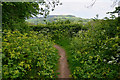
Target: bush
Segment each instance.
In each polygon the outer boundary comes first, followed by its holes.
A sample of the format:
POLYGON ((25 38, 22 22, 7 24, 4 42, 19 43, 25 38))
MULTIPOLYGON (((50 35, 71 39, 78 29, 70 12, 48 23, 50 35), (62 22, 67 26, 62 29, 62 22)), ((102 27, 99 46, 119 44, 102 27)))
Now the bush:
POLYGON ((118 78, 119 74, 119 65, 120 65, 119 61, 120 57, 120 52, 119 54, 120 49, 119 45, 120 43, 120 39, 118 35, 120 34, 119 29, 120 31, 119 27, 120 25, 116 24, 116 21, 114 20, 96 20, 98 21, 91 22, 85 25, 90 28, 89 29, 85 31, 83 30, 78 32, 74 38, 72 39, 71 44, 69 48, 70 51, 68 53, 69 56, 68 57, 69 62, 71 71, 74 78, 118 78))
POLYGON ((60 24, 48 24, 44 25, 46 24, 42 24, 35 26, 31 26, 29 27, 33 28, 34 31, 42 32, 44 35, 47 35, 47 33, 51 34, 53 37, 51 38, 56 39, 60 39, 66 37, 71 37, 80 30, 87 30, 87 28, 82 26, 83 25, 76 23, 64 24, 58 23, 60 24))
POLYGON ((34 31, 30 31, 29 33, 25 33, 21 34, 19 31, 15 30, 16 31, 6 30, 5 28, 4 32, 3 39, 2 45, 3 44, 2 50, 3 54, 2 60, 3 66, 3 79, 13 78, 17 78, 21 79, 26 78, 26 79, 33 78, 51 78, 56 77, 56 72, 55 74, 56 68, 56 67, 58 60, 59 57, 57 53, 56 52, 55 48, 53 48, 54 43, 51 41, 51 37, 47 36, 44 36, 44 35, 34 31))

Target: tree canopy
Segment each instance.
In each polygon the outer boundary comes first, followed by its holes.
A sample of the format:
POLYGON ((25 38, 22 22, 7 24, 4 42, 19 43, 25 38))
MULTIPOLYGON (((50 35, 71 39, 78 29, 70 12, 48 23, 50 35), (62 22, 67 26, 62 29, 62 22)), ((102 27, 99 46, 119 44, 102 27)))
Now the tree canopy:
POLYGON ((10 26, 14 23, 22 22, 26 21, 24 20, 33 16, 37 16, 39 14, 44 16, 45 18, 49 13, 51 8, 53 11, 56 5, 57 6, 61 4, 59 1, 60 0, 52 0, 44 1, 44 0, 40 2, 3 2, 2 5, 2 16, 3 16, 2 18, 3 28, 6 23, 9 27, 10 26))

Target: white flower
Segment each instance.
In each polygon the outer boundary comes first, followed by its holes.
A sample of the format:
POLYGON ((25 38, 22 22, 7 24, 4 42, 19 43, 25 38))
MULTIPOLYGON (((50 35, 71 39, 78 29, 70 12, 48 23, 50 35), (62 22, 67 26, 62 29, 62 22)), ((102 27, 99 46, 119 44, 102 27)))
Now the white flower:
POLYGON ((119 57, 119 54, 116 54, 116 57, 119 57))
POLYGON ((113 61, 109 61, 108 64, 112 64, 113 61))
POLYGON ((102 60, 105 62, 106 60, 107 59, 102 60))
POLYGON ((112 59, 116 59, 112 56, 111 57, 112 59))

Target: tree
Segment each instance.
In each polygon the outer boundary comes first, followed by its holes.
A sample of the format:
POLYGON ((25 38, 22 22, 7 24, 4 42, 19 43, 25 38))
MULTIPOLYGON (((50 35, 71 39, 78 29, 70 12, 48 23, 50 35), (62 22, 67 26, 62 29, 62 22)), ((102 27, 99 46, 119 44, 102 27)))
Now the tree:
POLYGON ((51 7, 53 11, 56 5, 57 6, 61 4, 59 1, 60 0, 54 0, 48 1, 50 0, 46 1, 42 0, 44 1, 38 2, 3 2, 2 5, 2 20, 3 26, 4 28, 7 24, 8 27, 12 27, 14 23, 23 23, 26 19, 31 17, 36 16, 39 14, 44 16, 45 17, 49 14, 51 7), (40 4, 41 6, 41 7, 39 6, 40 4))
MULTIPOLYGON (((120 21, 120 0, 113 0, 113 4, 110 6, 113 7, 115 7, 115 8, 115 11, 109 12, 106 13, 109 14, 110 14, 112 18, 115 18, 115 15, 113 14, 118 13, 118 24, 120 21), (115 6, 117 3, 118 5, 118 7, 116 7, 115 6)), ((93 1, 91 5, 90 3, 89 7, 88 5, 87 8, 91 7, 95 4, 97 0, 91 0, 93 1)))

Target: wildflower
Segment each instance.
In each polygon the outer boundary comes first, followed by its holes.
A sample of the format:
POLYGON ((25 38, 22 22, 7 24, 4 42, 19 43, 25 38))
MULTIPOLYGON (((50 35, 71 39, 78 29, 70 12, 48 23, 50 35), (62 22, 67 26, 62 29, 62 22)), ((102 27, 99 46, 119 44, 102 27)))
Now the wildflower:
POLYGON ((94 57, 90 56, 88 57, 91 59, 94 57))
POLYGON ((112 59, 116 59, 112 56, 111 57, 112 59))
POLYGON ((109 61, 108 64, 112 64, 113 62, 114 61, 109 61))
POLYGON ((18 65, 23 66, 24 62, 23 61, 18 65))
POLYGON ((102 60, 105 62, 106 60, 107 59, 102 60))
POLYGON ((4 39, 4 41, 9 41, 6 39, 4 39))
POLYGON ((19 72, 19 70, 15 70, 15 72, 13 73, 18 74, 19 72))

